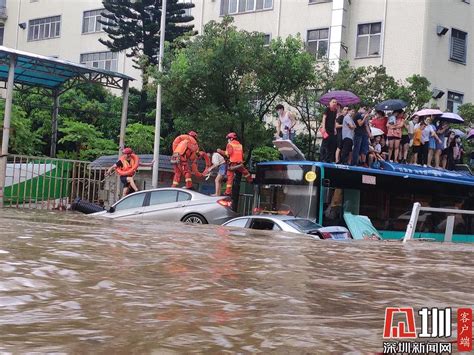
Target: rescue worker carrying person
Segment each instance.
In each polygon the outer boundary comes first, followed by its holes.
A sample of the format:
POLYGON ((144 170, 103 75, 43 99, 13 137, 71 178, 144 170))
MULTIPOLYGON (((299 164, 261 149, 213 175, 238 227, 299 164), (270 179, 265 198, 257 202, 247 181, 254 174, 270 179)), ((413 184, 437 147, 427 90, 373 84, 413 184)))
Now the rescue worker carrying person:
POLYGON ((198 158, 199 150, 197 139, 197 133, 191 130, 188 134, 184 134, 176 137, 172 144, 172 148, 173 154, 171 158, 171 163, 173 164, 174 174, 172 185, 172 187, 176 187, 179 185, 182 175, 184 175, 185 181, 185 187, 189 189, 193 187, 191 170, 188 163, 194 164, 198 158))
POLYGON ((231 131, 226 137, 228 143, 226 147, 226 151, 219 149, 216 151, 220 154, 224 156, 228 159, 227 180, 226 186, 225 195, 231 195, 234 177, 236 172, 240 172, 247 180, 250 184, 253 180, 250 173, 248 171, 244 166, 243 161, 243 147, 237 139, 237 134, 231 131))

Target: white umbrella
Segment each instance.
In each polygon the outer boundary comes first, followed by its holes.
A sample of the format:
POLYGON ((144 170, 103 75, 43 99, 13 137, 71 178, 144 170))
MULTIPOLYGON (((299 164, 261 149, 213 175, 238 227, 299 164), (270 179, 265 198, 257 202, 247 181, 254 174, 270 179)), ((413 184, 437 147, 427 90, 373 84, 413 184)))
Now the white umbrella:
POLYGON ((453 123, 460 123, 464 122, 464 119, 462 117, 455 113, 450 112, 446 112, 441 115, 440 120, 441 120, 453 123))
POLYGON ((377 136, 384 135, 384 133, 381 129, 374 127, 370 127, 372 136, 377 136))
POLYGON ((466 136, 466 133, 459 129, 452 129, 451 131, 455 133, 455 135, 457 135, 462 138, 466 136))
POLYGON ((443 113, 441 110, 437 109, 423 109, 413 114, 412 117, 416 115, 419 116, 425 116, 438 115, 442 115, 443 113))

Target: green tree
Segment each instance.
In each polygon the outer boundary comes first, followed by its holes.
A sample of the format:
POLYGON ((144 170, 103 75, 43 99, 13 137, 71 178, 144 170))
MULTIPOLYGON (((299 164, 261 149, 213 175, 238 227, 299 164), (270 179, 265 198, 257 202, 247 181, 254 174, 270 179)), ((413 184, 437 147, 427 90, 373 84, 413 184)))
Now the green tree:
MULTIPOLYGON (((44 143, 41 140, 40 134, 32 129, 32 121, 26 117, 26 112, 19 107, 13 105, 11 118, 9 142, 9 152, 14 154, 31 155, 36 155, 41 154, 41 149, 44 143)), ((3 127, 4 110, 5 102, 1 100, 0 105, 0 127, 3 127)), ((0 135, 0 145, 2 140, 0 135)))
POLYGON ((184 48, 180 49, 172 59, 169 71, 160 79, 164 87, 165 100, 173 113, 175 128, 180 134, 194 128, 200 136, 200 143, 205 149, 210 150, 225 146, 225 134, 234 130, 248 150, 271 143, 273 132, 265 127, 264 118, 271 108, 276 99, 284 95, 289 95, 299 87, 308 85, 314 75, 314 57, 305 51, 303 41, 299 38, 291 37, 273 40, 269 46, 265 47, 263 34, 255 32, 238 31, 232 23, 232 18, 226 16, 221 23, 212 21, 206 25, 203 35, 197 37, 184 48))
POLYGON ((132 147, 136 154, 146 154, 153 153, 154 143, 154 126, 149 125, 145 125, 138 123, 128 124, 126 131, 126 146, 132 147))
POLYGON ((466 103, 458 107, 458 113, 464 120, 464 125, 468 127, 474 128, 474 104, 470 103, 466 103))
MULTIPOLYGON (((103 0, 104 10, 101 21, 104 30, 108 35, 109 39, 98 39, 113 52, 126 51, 128 57, 134 58, 135 65, 142 70, 143 88, 148 85, 148 79, 145 68, 149 65, 156 65, 158 61, 162 0, 140 0, 136 1, 124 0, 103 0)), ((187 15, 185 10, 195 7, 193 3, 184 3, 177 0, 168 0, 167 5, 165 40, 169 42, 174 42, 184 35, 194 34, 191 22, 194 18, 187 15)), ((139 116, 142 121, 147 110, 147 90, 142 88, 139 110, 139 116)))
POLYGON ((102 155, 116 154, 118 147, 112 140, 103 138, 103 134, 96 129, 93 125, 82 122, 79 122, 68 119, 67 118, 59 129, 59 130, 64 136, 57 142, 63 144, 72 144, 74 148, 73 152, 68 157, 86 160, 90 160, 102 155))

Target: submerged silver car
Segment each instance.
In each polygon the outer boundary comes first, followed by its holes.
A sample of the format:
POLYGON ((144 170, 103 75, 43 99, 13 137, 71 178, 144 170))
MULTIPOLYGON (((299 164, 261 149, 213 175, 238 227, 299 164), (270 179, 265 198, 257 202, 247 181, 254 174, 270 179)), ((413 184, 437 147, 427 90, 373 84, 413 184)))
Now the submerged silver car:
POLYGON ((324 227, 308 219, 293 216, 275 215, 253 215, 251 216, 238 217, 224 223, 223 226, 234 227, 240 227, 261 230, 269 230, 290 232, 297 233, 309 234, 319 239, 325 239, 344 240, 353 239, 347 228, 338 226, 324 227))
POLYGON ((159 188, 151 190, 141 191, 129 195, 123 198, 116 203, 108 210, 90 214, 97 216, 115 219, 128 219, 136 221, 178 221, 202 224, 221 224, 237 215, 231 208, 231 200, 227 197, 220 196, 213 197, 189 190, 178 188, 159 188))

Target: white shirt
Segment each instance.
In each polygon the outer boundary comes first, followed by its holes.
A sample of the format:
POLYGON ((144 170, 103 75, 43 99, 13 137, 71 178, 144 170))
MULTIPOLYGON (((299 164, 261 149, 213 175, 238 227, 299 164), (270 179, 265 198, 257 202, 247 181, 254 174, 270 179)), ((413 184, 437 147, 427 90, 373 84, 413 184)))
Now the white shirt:
POLYGON ((432 125, 427 125, 422 132, 422 142, 423 144, 428 142, 431 136, 432 136, 432 132, 436 132, 435 131, 432 125))
POLYGON ((288 127, 290 130, 293 124, 288 111, 287 112, 286 110, 284 115, 279 117, 281 124, 282 131, 283 130, 285 130, 285 127, 288 127))

